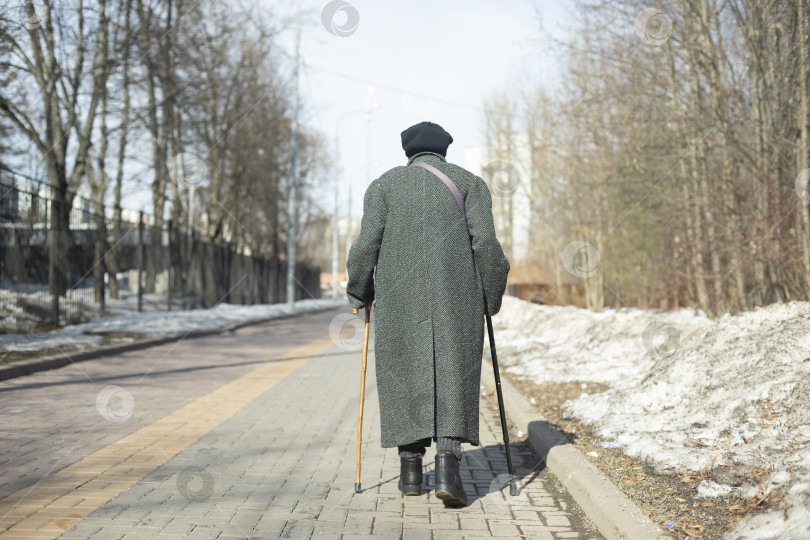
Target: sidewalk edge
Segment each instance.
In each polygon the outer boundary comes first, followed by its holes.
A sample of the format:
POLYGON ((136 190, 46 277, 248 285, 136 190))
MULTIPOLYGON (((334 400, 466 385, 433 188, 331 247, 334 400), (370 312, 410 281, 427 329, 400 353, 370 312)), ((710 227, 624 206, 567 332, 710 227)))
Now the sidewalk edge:
MULTIPOLYGON (((545 461, 547 468, 556 475, 588 517, 608 540, 655 540, 668 538, 636 504, 581 453, 534 408, 518 390, 502 377, 501 386, 507 422, 512 422, 527 433, 532 447, 545 461)), ((482 383, 488 388, 495 390, 495 383, 491 361, 484 361, 482 365, 482 383)))
POLYGON ((251 321, 241 321, 232 323, 216 329, 203 330, 172 334, 155 338, 149 338, 129 343, 104 346, 90 349, 26 360, 5 365, 0 365, 0 381, 3 381, 35 373, 59 368, 75 363, 147 348, 188 339, 210 336, 240 329, 244 327, 261 324, 271 321, 291 318, 307 314, 311 314, 340 308, 341 305, 312 310, 271 316, 251 321))

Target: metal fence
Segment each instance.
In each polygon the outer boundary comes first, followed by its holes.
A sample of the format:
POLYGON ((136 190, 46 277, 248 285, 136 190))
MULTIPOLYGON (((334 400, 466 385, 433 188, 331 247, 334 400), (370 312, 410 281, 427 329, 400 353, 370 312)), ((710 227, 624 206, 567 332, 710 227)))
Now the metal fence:
MULTIPOLYGON (((204 234, 174 226, 170 220, 158 228, 142 213, 124 212, 118 220, 109 216, 103 207, 94 207, 90 200, 77 196, 70 210, 70 232, 63 266, 68 280, 65 294, 51 295, 48 245, 52 200, 32 192, 0 184, 0 332, 31 332, 88 321, 99 317, 131 312, 211 307, 222 302, 238 304, 278 303, 286 301, 286 263, 278 259, 253 256, 231 244, 210 242, 204 234)), ((320 297, 319 269, 297 262, 296 267, 296 299, 320 297)))

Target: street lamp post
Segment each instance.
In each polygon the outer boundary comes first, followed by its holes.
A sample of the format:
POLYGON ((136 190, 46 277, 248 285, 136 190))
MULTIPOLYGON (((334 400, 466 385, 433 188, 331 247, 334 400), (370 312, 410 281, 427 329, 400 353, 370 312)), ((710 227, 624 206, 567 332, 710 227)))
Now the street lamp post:
MULTIPOLYGON (((369 88, 366 98, 364 108, 345 113, 338 121, 338 125, 344 117, 354 113, 365 112, 367 121, 367 176, 370 184, 371 158, 371 129, 372 111, 380 106, 373 98, 374 88, 369 88)), ((346 247, 346 256, 347 260, 352 241, 352 210, 351 183, 348 181, 348 201, 346 247)), ((337 262, 338 242, 336 231, 333 235, 333 285, 336 291, 337 262)), ((337 205, 338 191, 339 187, 336 180, 336 207, 335 216, 338 216, 337 205)), ((338 137, 336 128, 336 164, 338 150, 337 143, 338 137)), ((337 217, 335 217, 335 225, 337 222, 337 217)), ((333 229, 337 230, 336 225, 333 229)))
POLYGON ((371 133, 372 110, 378 107, 378 104, 373 99, 373 89, 369 89, 369 92, 366 97, 366 109, 367 131, 367 171, 366 185, 368 186, 371 181, 371 151, 372 131, 371 133))
POLYGON ((300 37, 300 21, 296 21, 295 34, 295 52, 293 104, 292 105, 291 143, 290 188, 288 196, 288 226, 287 251, 286 303, 289 310, 294 312, 295 294, 295 275, 296 221, 297 185, 298 181, 297 152, 298 119, 299 97, 298 83, 299 77, 300 37))
MULTIPOLYGON (((367 128, 367 180, 366 185, 370 184, 371 178, 371 131, 372 111, 380 106, 373 98, 374 88, 369 88, 366 96, 364 112, 366 112, 367 128)), ((346 247, 346 254, 347 260, 352 241, 352 234, 351 236, 352 225, 351 220, 352 212, 351 183, 348 186, 348 217, 346 247)))
POLYGON ((348 116, 364 112, 366 108, 361 108, 347 112, 341 115, 336 122, 335 137, 335 161, 334 159, 335 173, 334 208, 333 221, 332 247, 333 251, 332 256, 332 276, 333 298, 338 298, 338 270, 339 260, 338 256, 339 246, 338 220, 339 216, 339 200, 340 172, 339 157, 340 153, 339 144, 339 132, 342 121, 348 116))

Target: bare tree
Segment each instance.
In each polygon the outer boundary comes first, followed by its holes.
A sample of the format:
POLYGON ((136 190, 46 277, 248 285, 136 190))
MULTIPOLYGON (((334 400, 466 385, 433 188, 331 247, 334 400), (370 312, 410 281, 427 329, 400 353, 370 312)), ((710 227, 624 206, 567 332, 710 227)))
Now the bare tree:
POLYGON ((525 100, 522 112, 532 144, 532 179, 537 185, 543 223, 533 222, 536 253, 558 250, 557 237, 585 239, 602 255, 599 271, 582 279, 588 306, 598 310, 600 290, 614 303, 664 307, 689 304, 712 315, 790 299, 807 298, 810 281, 810 217, 807 202, 808 137, 807 2, 756 2, 752 0, 674 0, 668 3, 596 0, 579 2, 577 22, 569 40, 557 45, 564 64, 562 83, 553 93, 537 88, 538 100, 525 100))
POLYGON ((0 94, 0 110, 22 134, 32 141, 42 156, 51 190, 51 202, 49 238, 49 270, 50 290, 54 299, 52 318, 58 320, 58 298, 66 292, 66 249, 68 244, 70 209, 78 187, 86 173, 97 108, 105 86, 108 69, 108 21, 106 0, 98 0, 92 8, 79 1, 74 12, 55 2, 43 0, 39 14, 31 0, 26 0, 24 7, 26 17, 21 26, 6 33, 4 39, 10 45, 12 57, 9 67, 19 73, 20 92, 15 92, 13 87, 5 87, 0 94), (33 88, 38 95, 37 101, 20 98, 27 95, 23 88, 33 88), (83 71, 89 64, 90 74, 83 71), (85 55, 92 59, 85 63, 85 55))

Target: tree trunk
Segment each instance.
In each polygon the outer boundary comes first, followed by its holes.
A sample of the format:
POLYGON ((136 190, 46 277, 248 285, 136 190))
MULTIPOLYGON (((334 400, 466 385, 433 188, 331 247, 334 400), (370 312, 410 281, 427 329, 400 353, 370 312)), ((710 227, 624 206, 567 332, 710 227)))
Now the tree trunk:
POLYGON ((117 275, 120 270, 118 256, 120 251, 122 210, 121 203, 124 166, 129 128, 130 101, 129 58, 132 30, 130 23, 132 0, 127 0, 124 15, 124 37, 122 45, 122 82, 123 98, 117 156, 117 162, 116 179, 114 191, 113 238, 114 243, 107 256, 108 271, 110 275, 109 281, 111 298, 118 299, 120 294, 117 279, 117 275))
POLYGON ((804 0, 797 1, 799 44, 799 58, 798 62, 799 70, 800 105, 798 119, 798 126, 800 135, 797 153, 797 160, 798 174, 803 175, 803 197, 799 197, 798 203, 801 219, 801 225, 799 229, 800 244, 804 274, 804 290, 810 289, 810 241, 808 237, 810 233, 810 211, 808 207, 808 198, 807 183, 810 178, 808 160, 810 149, 808 138, 808 130, 810 122, 810 116, 808 116, 808 95, 807 72, 808 53, 807 48, 807 26, 804 19, 807 15, 805 11, 804 0))
POLYGON ((70 237, 69 221, 70 209, 66 196, 67 182, 63 180, 51 188, 51 203, 50 228, 48 236, 48 246, 49 258, 48 262, 49 276, 49 288, 52 298, 51 321, 54 325, 59 325, 59 298, 66 295, 67 289, 68 257, 68 249, 70 237))

